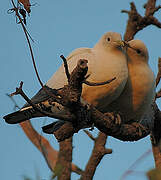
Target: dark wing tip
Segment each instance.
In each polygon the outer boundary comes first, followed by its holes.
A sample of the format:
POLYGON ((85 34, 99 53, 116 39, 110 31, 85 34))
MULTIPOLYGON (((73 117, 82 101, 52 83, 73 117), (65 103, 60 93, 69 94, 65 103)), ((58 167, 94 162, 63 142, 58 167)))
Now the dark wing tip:
POLYGON ((18 122, 15 122, 14 118, 15 120, 15 113, 10 113, 12 114, 9 114, 3 117, 3 119, 4 119, 6 123, 11 124, 16 124, 18 122))
POLYGON ((4 119, 6 123, 11 124, 16 124, 24 121, 28 119, 29 115, 28 117, 27 114, 25 112, 21 111, 17 111, 15 112, 14 112, 3 117, 3 119, 4 119))
POLYGON ((52 123, 42 127, 43 132, 48 134, 52 134, 60 128, 65 122, 63 121, 56 121, 52 123))

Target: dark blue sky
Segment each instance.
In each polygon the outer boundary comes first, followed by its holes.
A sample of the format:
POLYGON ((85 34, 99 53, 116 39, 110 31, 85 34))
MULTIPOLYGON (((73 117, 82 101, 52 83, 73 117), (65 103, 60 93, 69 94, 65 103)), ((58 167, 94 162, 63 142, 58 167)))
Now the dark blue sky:
MULTIPOLYGON (((129 9, 129 0, 122 1, 114 0, 110 1, 104 0, 58 0, 48 0, 44 1, 33 1, 30 3, 39 3, 32 7, 31 16, 27 18, 27 28, 34 40, 33 48, 39 73, 44 84, 62 63, 59 57, 62 53, 66 57, 73 49, 81 47, 92 47, 105 32, 110 31, 120 32, 123 36, 128 15, 119 13, 123 9, 129 9)), ((10 0, 1 2, 0 20, 1 24, 0 33, 0 59, 1 63, 0 70, 0 80, 1 84, 0 93, 1 98, 0 105, 1 122, 0 133, 0 140, 1 144, 0 153, 0 167, 1 171, 0 175, 0 179, 7 180, 22 180, 22 175, 28 175, 34 179, 37 172, 41 178, 47 180, 51 173, 46 164, 41 154, 26 137, 19 125, 9 125, 4 122, 2 118, 5 115, 13 111, 13 104, 5 94, 13 92, 21 80, 24 81, 24 90, 31 98, 38 90, 40 86, 36 78, 28 48, 21 26, 16 24, 14 14, 8 15, 7 10, 12 7, 10 0)), ((149 136, 137 142, 132 143, 128 142, 122 142, 113 138, 109 137, 107 143, 107 147, 113 149, 112 155, 105 156, 97 169, 94 180, 101 179, 111 179, 118 180, 125 171, 129 168, 132 163, 151 147, 149 136)), ((144 41, 148 48, 150 56, 150 65, 155 73, 157 73, 157 60, 160 55, 161 30, 153 26, 150 26, 137 34, 136 38, 144 41)), ((92 142, 82 131, 74 136, 74 150, 73 161, 82 168, 84 168, 93 146, 92 142)), ((144 161, 139 164, 137 170, 145 172, 155 165, 151 153, 144 161)), ((40 132, 43 123, 47 124, 50 120, 42 118, 43 119, 33 119, 32 122, 35 128, 40 132)), ((58 149, 58 144, 53 136, 43 135, 48 139, 55 149, 58 149)), ((142 6, 146 1, 135 0, 136 4, 140 12, 144 12, 142 6)), ((25 102, 20 96, 14 97, 21 107, 25 102)), ((145 176, 137 176, 138 180, 146 180, 145 176)), ((135 180, 136 176, 129 176, 127 180, 135 180)), ((78 179, 78 176, 72 174, 72 180, 78 179)), ((161 0, 157 2, 161 5, 161 0)), ((161 13, 157 13, 157 18, 161 13)), ((92 133, 97 134, 96 130, 92 133)))

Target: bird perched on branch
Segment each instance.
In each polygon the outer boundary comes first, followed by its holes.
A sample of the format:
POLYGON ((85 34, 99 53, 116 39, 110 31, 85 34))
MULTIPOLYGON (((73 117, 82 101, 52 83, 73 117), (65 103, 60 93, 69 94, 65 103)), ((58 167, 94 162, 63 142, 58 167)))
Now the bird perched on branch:
POLYGON ((142 123, 147 126, 152 126, 151 122, 153 118, 153 113, 151 107, 152 104, 155 98, 155 78, 153 73, 151 69, 148 64, 149 54, 148 56, 148 51, 144 43, 140 40, 132 40, 127 43, 127 53, 128 71, 129 73, 127 82, 123 91, 119 97, 109 105, 108 110, 119 112, 122 116, 123 117, 122 119, 124 123, 137 122, 145 121, 142 123))
MULTIPOLYGON (((148 64, 149 54, 148 56, 148 51, 144 43, 140 40, 132 40, 128 42, 124 42, 126 43, 126 49, 128 68, 128 78, 125 86, 120 96, 114 100, 108 105, 110 106, 103 106, 105 105, 103 99, 102 102, 98 102, 97 107, 100 109, 106 110, 106 113, 109 113, 114 112, 114 116, 118 112, 121 116, 121 123, 134 123, 132 122, 140 123, 151 130, 153 127, 153 122, 154 114, 151 106, 155 98, 155 78, 153 73, 151 69, 148 64)), ((59 127, 63 125, 62 121, 57 121, 53 123, 43 127, 43 131, 50 134, 57 130, 59 127)))
MULTIPOLYGON (((106 112, 108 105, 113 101, 119 97, 126 83, 128 75, 127 60, 123 49, 123 45, 121 35, 117 33, 113 32, 108 32, 102 36, 98 43, 92 48, 80 48, 73 51, 67 58, 68 67, 70 72, 75 68, 79 59, 88 59, 88 73, 89 77, 88 80, 92 82, 101 82, 106 81, 109 79, 117 78, 110 83, 111 84, 107 84, 100 86, 90 86, 83 84, 82 94, 82 98, 89 103, 95 105, 101 112, 106 112)), ((12 124, 19 123, 23 121, 30 119, 28 118, 39 117, 43 114, 35 111, 33 107, 28 104, 26 104, 21 110, 10 114, 4 117, 6 122, 12 124)), ((68 82, 63 65, 62 65, 49 80, 46 84, 47 87, 54 89, 58 89, 63 87, 68 82)), ((45 106, 50 103, 46 103, 50 97, 42 88, 35 96, 31 99, 33 103, 38 104, 45 106)))

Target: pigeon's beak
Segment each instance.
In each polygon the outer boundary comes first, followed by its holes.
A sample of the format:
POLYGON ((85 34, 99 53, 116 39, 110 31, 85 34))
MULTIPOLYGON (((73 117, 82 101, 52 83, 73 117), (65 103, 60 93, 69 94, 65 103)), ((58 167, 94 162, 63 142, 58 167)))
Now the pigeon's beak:
POLYGON ((118 41, 118 45, 122 46, 120 47, 125 47, 125 41, 121 40, 122 41, 118 41))
POLYGON ((136 51, 138 50, 134 48, 130 46, 130 45, 127 41, 123 41, 124 45, 124 47, 127 48, 125 49, 130 48, 134 50, 136 51))
POLYGON ((121 40, 117 40, 119 41, 115 41, 117 47, 121 49, 123 49, 127 46, 126 45, 125 41, 121 40))
POLYGON ((127 48, 130 47, 129 43, 126 41, 122 41, 122 43, 125 45, 123 46, 127 48))

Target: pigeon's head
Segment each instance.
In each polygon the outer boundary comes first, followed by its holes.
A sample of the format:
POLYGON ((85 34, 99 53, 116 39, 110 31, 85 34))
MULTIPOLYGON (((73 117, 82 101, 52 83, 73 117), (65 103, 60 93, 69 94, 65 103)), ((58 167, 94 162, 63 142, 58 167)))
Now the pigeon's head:
POLYGON ((131 60, 140 61, 147 62, 148 64, 149 54, 148 56, 148 51, 144 43, 140 40, 132 40, 128 42, 127 43, 127 54, 131 60))
POLYGON ((105 49, 117 49, 122 50, 124 45, 124 42, 123 42, 120 34, 115 32, 108 32, 106 33, 102 36, 100 40, 96 45, 96 46, 103 47, 105 49))

